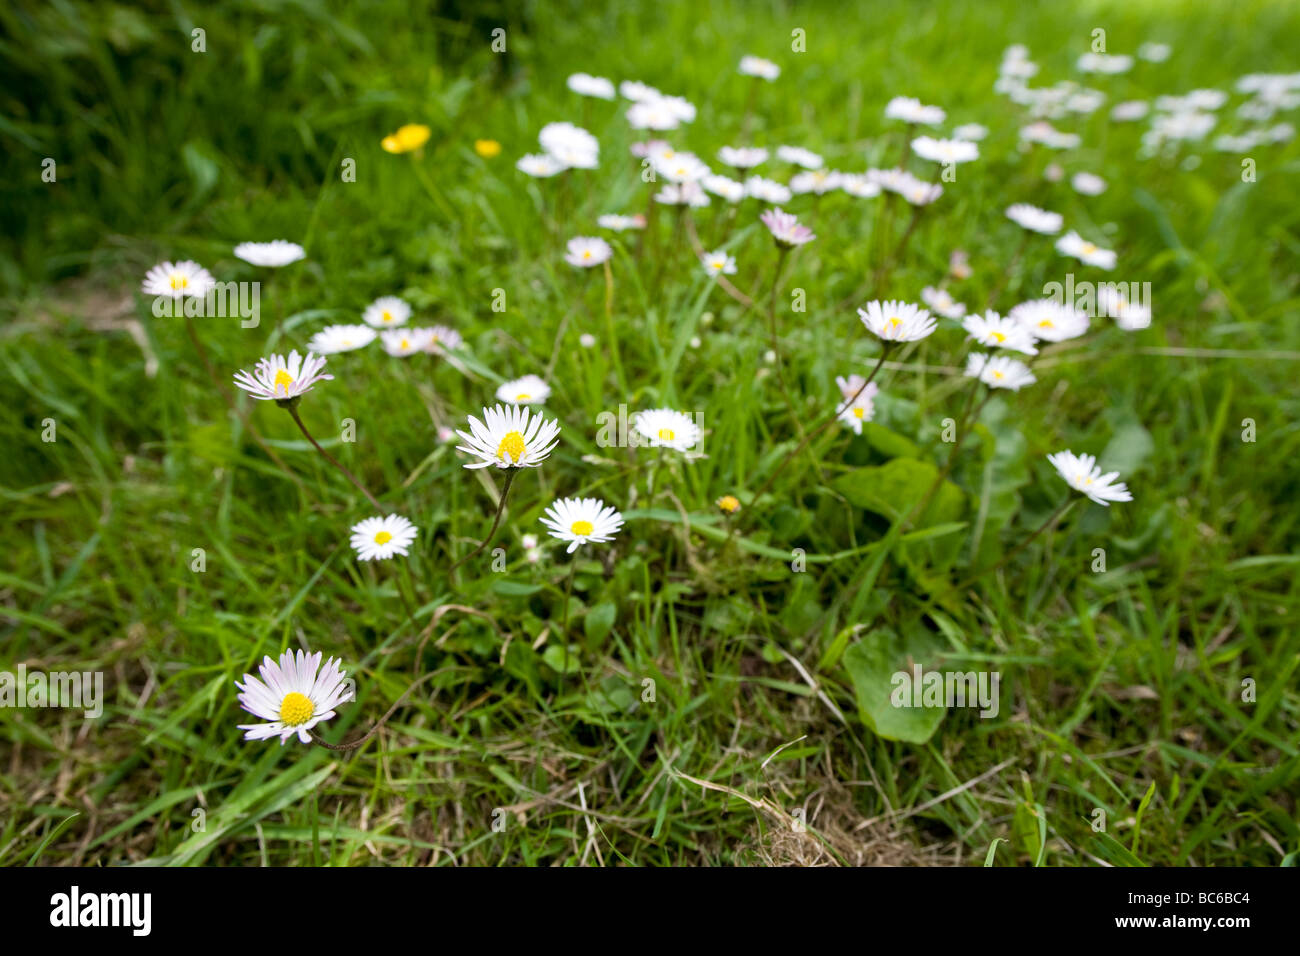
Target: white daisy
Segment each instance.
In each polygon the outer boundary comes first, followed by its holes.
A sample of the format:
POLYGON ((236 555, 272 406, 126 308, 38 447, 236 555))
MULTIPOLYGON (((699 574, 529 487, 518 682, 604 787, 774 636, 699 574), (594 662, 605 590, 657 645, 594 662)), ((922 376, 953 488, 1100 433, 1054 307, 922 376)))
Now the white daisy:
POLYGON ((1024 363, 1004 355, 991 356, 981 353, 972 353, 968 358, 967 366, 964 373, 966 377, 977 378, 990 388, 1007 389, 1018 391, 1023 387, 1034 383, 1036 379, 1024 363))
POLYGON ((633 103, 626 112, 626 118, 630 126, 635 129, 650 129, 662 131, 677 129, 681 121, 677 114, 665 104, 662 98, 633 103))
POLYGON ((1124 293, 1123 288, 1112 283, 1100 283, 1097 288, 1097 303, 1100 315, 1114 318, 1118 327, 1125 331, 1134 331, 1150 327, 1152 314, 1149 304, 1130 301, 1124 293))
POLYGON ((371 343, 377 335, 376 331, 367 325, 330 325, 315 334, 308 343, 309 351, 324 355, 346 352, 361 348, 371 343))
POLYGON ((1007 208, 1006 213, 1007 217, 1025 229, 1042 234, 1051 235, 1059 232, 1063 225, 1063 218, 1060 214, 1044 210, 1027 203, 1017 203, 1007 208))
POLYGON ((751 197, 773 204, 781 204, 789 201, 792 197, 792 193, 785 185, 763 177, 755 175, 746 179, 745 184, 746 193, 751 197))
POLYGON ((1117 104, 1111 109, 1110 118, 1117 122, 1133 122, 1143 119, 1149 111, 1149 103, 1139 100, 1125 101, 1117 104))
POLYGON ((1134 62, 1133 57, 1123 54, 1111 54, 1088 52, 1081 55, 1076 62, 1076 66, 1081 72, 1113 75, 1126 72, 1132 68, 1134 62))
POLYGON ((635 229, 644 229, 646 225, 646 218, 640 214, 629 216, 610 214, 598 216, 597 223, 600 227, 614 231, 623 231, 635 229))
POLYGON ((589 96, 606 100, 614 100, 616 96, 614 84, 606 78, 593 76, 582 72, 569 75, 566 84, 570 90, 581 95, 589 96))
POLYGON ((740 182, 721 175, 714 174, 703 177, 701 181, 702 188, 729 202, 736 203, 741 201, 745 198, 746 192, 744 184, 740 182))
POLYGON ((1086 264, 1109 270, 1115 267, 1117 257, 1115 251, 1103 249, 1092 243, 1083 239, 1073 230, 1058 239, 1055 244, 1058 251, 1065 255, 1073 257, 1086 264))
POLYGON ((673 151, 669 153, 652 154, 651 161, 656 171, 671 183, 679 184, 696 182, 711 173, 708 166, 693 153, 686 151, 673 151))
POLYGON ((1075 191, 1083 195, 1094 196, 1099 195, 1107 189, 1107 182, 1100 177, 1088 172, 1077 172, 1071 179, 1071 184, 1075 191))
POLYGON ((696 107, 684 98, 679 96, 664 95, 656 102, 669 111, 679 120, 683 122, 693 122, 696 117, 696 107))
POLYGON ((735 258, 729 255, 725 251, 719 250, 711 253, 702 254, 700 258, 707 273, 712 276, 723 274, 736 274, 737 266, 735 258))
POLYGON ((436 325, 427 329, 428 337, 424 345, 426 351, 432 354, 441 355, 460 349, 463 344, 463 338, 460 333, 449 327, 442 325, 436 325))
POLYGON ((322 653, 309 654, 300 649, 296 652, 286 650, 276 663, 267 655, 259 669, 261 680, 246 673, 242 684, 236 680, 235 685, 241 692, 237 699, 246 711, 269 722, 237 726, 246 732, 244 740, 262 740, 280 736, 282 746, 295 733, 303 744, 312 742, 309 731, 319 723, 335 716, 334 708, 353 698, 352 688, 345 682, 346 672, 340 669, 341 659, 329 659, 321 670, 322 653))
POLYGON ((1093 455, 1076 455, 1067 450, 1047 455, 1048 460, 1056 469, 1058 473, 1070 486, 1098 504, 1108 507, 1111 501, 1124 502, 1134 500, 1125 483, 1114 481, 1119 475, 1118 471, 1103 474, 1093 455))
POLYGON ((718 157, 721 162, 735 169, 747 169, 752 168, 766 161, 769 155, 767 149, 756 147, 740 147, 722 146, 718 152, 718 157))
POLYGON ((921 296, 922 300, 931 310, 948 319, 959 320, 965 315, 966 309, 965 305, 954 300, 950 293, 945 290, 927 286, 922 289, 921 296))
POLYGON ((499 401, 509 404, 533 404, 540 405, 545 403, 551 393, 551 388, 545 381, 535 374, 529 374, 520 378, 503 383, 496 391, 496 396, 499 401))
POLYGON ((872 300, 857 312, 867 329, 885 342, 899 342, 920 340, 928 336, 935 330, 937 323, 929 312, 909 303, 894 300, 884 301, 872 300))
POLYGON ((772 82, 780 76, 780 67, 771 61, 752 55, 746 55, 741 58, 738 68, 738 72, 743 75, 758 77, 772 82))
POLYGON ((580 546, 589 542, 609 542, 623 526, 623 517, 614 507, 605 505, 600 498, 561 498, 549 505, 540 520, 550 531, 550 536, 569 542, 567 553, 572 553, 580 546))
POLYGON ((595 137, 586 130, 567 122, 556 122, 545 125, 539 133, 539 142, 544 152, 553 157, 567 167, 587 169, 594 168, 598 165, 599 145, 595 137))
POLYGON ((659 90, 641 82, 628 80, 619 83, 619 92, 624 98, 637 102, 661 99, 663 95, 659 90))
POLYGON ((1137 52, 1139 57, 1149 62, 1162 62, 1168 59, 1171 52, 1171 48, 1168 44, 1156 42, 1147 42, 1140 45, 1137 52))
POLYGON ((236 245, 233 251, 235 256, 255 266, 270 267, 281 267, 305 258, 305 250, 300 245, 284 240, 274 240, 266 243, 247 242, 236 245))
POLYGON ((824 162, 822 156, 802 147, 783 145, 777 148, 776 153, 777 158, 783 161, 800 166, 806 169, 813 170, 821 168, 824 162))
POLYGON ((377 299, 368 306, 363 312, 362 317, 365 322, 372 327, 381 329, 398 327, 403 325, 409 320, 411 313, 411 307, 403 300, 394 296, 385 296, 377 299))
POLYGON ((655 201, 667 205, 676 205, 700 208, 710 205, 710 199, 698 182, 684 182, 679 184, 667 183, 654 197, 655 201))
POLYGON ((274 354, 258 361, 252 373, 241 369, 234 377, 235 385, 248 392, 256 399, 284 402, 297 398, 311 389, 317 382, 334 379, 332 375, 320 373, 326 364, 326 359, 309 352, 304 360, 295 350, 286 357, 274 354))
POLYGON ((1055 129, 1051 124, 1044 121, 1039 121, 1021 128, 1019 135, 1022 140, 1041 144, 1053 149, 1072 149, 1078 147, 1082 141, 1078 134, 1066 133, 1055 129))
POLYGON ((146 295, 161 296, 169 296, 175 299, 186 297, 203 298, 215 285, 215 280, 207 270, 194 261, 186 260, 174 263, 170 262, 160 263, 149 270, 142 284, 142 290, 146 295))
POLYGON ((874 414, 874 398, 879 390, 875 383, 866 383, 861 375, 854 374, 847 377, 837 376, 836 382, 844 401, 836 411, 838 419, 848 425, 857 435, 861 435, 863 423, 872 421, 874 414))
POLYGON ((365 519, 351 527, 351 546, 361 561, 386 560, 396 555, 407 555, 410 546, 417 536, 418 528, 405 517, 398 515, 389 515, 385 517, 373 517, 365 519))
POLYGON ((1075 338, 1085 333, 1089 325, 1089 319, 1086 314, 1070 305, 1051 299, 1036 299, 1019 304, 1010 310, 1008 317, 1022 326, 1038 340, 1058 342, 1075 338))
POLYGON ((527 175, 537 178, 549 178, 565 170, 566 166, 556 158, 547 154, 526 154, 516 162, 516 168, 527 175))
POLYGON ((977 123, 968 123, 955 128, 952 136, 956 139, 974 142, 983 140, 987 136, 989 131, 987 127, 977 123))
POLYGON ((432 341, 432 331, 427 328, 411 328, 386 329, 379 333, 382 347, 390 355, 396 357, 408 357, 417 353, 428 351, 432 341))
POLYGON ((974 341, 982 346, 1007 349, 1034 356, 1038 351, 1034 343, 1034 337, 1025 326, 1008 317, 1003 317, 989 309, 983 316, 973 313, 966 317, 962 327, 974 341))
POLYGON ((979 154, 978 146, 973 142, 960 139, 939 139, 921 135, 912 140, 912 151, 920 158, 945 164, 970 162, 978 158, 979 154))
POLYGON ((597 237, 577 237, 568 241, 566 246, 565 261, 574 266, 584 268, 590 268, 600 265, 610 259, 612 255, 612 249, 606 241, 597 237))
POLYGON ((865 174, 842 174, 839 180, 839 186, 844 192, 859 198, 871 198, 881 195, 881 186, 865 174))
POLYGON ((895 97, 889 101, 885 109, 886 118, 902 120, 910 124, 937 125, 943 123, 946 117, 945 111, 939 107, 922 105, 919 100, 909 97, 895 97))
POLYGON ((682 412, 665 408, 637 412, 633 419, 633 425, 637 432, 653 447, 666 447, 685 452, 690 449, 700 440, 701 430, 692 417, 682 412))
POLYGON ((778 245, 787 249, 813 241, 816 237, 810 228, 799 223, 797 217, 777 208, 767 210, 760 215, 760 219, 769 230, 778 245))
POLYGON ((501 468, 536 467, 547 458, 558 442, 559 426, 557 420, 546 420, 540 412, 533 415, 526 407, 513 404, 505 406, 499 405, 492 408, 483 408, 483 420, 468 416, 470 432, 456 431, 465 444, 457 448, 479 459, 463 466, 470 469, 494 466, 501 468))
POLYGON ((822 195, 840 186, 842 176, 839 172, 832 170, 818 169, 800 173, 793 176, 789 184, 792 192, 796 194, 806 194, 810 192, 818 195, 822 195))

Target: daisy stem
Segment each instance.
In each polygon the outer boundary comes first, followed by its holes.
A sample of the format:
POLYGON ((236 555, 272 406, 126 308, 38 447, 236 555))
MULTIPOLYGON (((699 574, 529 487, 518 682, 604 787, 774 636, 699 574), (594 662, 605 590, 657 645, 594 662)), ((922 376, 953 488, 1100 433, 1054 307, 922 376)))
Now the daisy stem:
POLYGON ((569 642, 568 627, 570 604, 573 584, 576 573, 576 568, 578 557, 575 553, 571 561, 564 594, 564 605, 562 615, 562 639, 564 643, 564 669, 567 674, 569 663, 569 642))
POLYGON ((990 292, 985 307, 986 311, 992 308, 996 298, 1007 285, 1014 271, 1021 261, 1029 240, 1030 235, 1026 230, 1021 240, 1001 279, 990 292))
POLYGON ((778 257, 769 300, 769 330, 778 384, 789 413, 801 440, 805 440, 806 436, 785 379, 782 356, 777 331, 776 308, 781 275, 789 251, 783 247, 778 247, 778 257))
POLYGON ((1075 498, 1068 496, 1065 500, 1051 513, 1045 521, 1013 549, 1005 554, 999 561, 990 567, 981 571, 957 585, 954 590, 963 590, 987 574, 997 571, 1006 565, 1053 525, 1074 502, 1075 498))
POLYGON ((344 752, 355 750, 365 745, 383 726, 392 716, 407 698, 418 686, 439 675, 442 671, 433 671, 414 681, 393 704, 390 708, 362 737, 348 743, 332 744, 325 740, 313 730, 309 731, 312 740, 319 745, 331 751, 344 752))
POLYGON ((288 404, 284 406, 288 411, 300 430, 307 439, 325 459, 337 469, 362 493, 381 516, 385 513, 384 508, 363 484, 357 479, 354 474, 325 450, 310 433, 303 422, 295 405, 288 404))
POLYGON ((626 375, 621 360, 619 347, 612 315, 614 290, 612 271, 609 259, 603 263, 605 286, 604 311, 605 315, 606 333, 609 340, 609 348, 613 363, 616 376, 623 394, 627 393, 626 375))
POLYGON ((475 549, 451 566, 448 571, 449 576, 455 572, 458 568, 483 550, 492 540, 499 526, 509 492, 518 470, 517 468, 508 468, 506 474, 505 481, 500 495, 494 520, 486 537, 475 549))
POLYGON ((838 418, 838 409, 852 406, 874 379, 883 366, 891 347, 887 343, 875 366, 856 393, 846 401, 836 404, 830 414, 826 416, 806 434, 801 443, 787 454, 753 497, 756 503, 771 486, 786 466, 798 456, 800 452, 810 444, 814 438, 838 418))

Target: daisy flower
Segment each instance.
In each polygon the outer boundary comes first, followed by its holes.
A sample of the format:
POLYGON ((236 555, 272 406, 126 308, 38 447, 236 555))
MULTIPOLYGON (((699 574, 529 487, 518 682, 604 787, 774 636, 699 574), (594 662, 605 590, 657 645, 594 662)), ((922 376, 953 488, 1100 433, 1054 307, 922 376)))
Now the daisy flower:
POLYGON ((304 360, 295 350, 290 352, 287 358, 281 355, 273 355, 259 360, 252 373, 241 369, 234 377, 234 384, 252 395, 255 399, 285 402, 297 398, 309 391, 317 382, 334 379, 332 375, 320 372, 326 364, 326 359, 309 352, 304 360))
POLYGON ((746 195, 773 204, 780 204, 789 201, 792 197, 792 193, 785 185, 763 177, 755 175, 748 178, 745 182, 746 195))
POLYGON ((204 297, 216 284, 211 274, 196 262, 189 260, 174 263, 168 262, 159 263, 149 270, 142 284, 142 290, 146 295, 161 296, 169 296, 175 299, 180 299, 187 296, 198 298, 204 297))
POLYGON ((1171 51, 1170 45, 1164 43, 1152 42, 1147 42, 1140 45, 1137 52, 1137 56, 1149 62, 1163 62, 1169 58, 1171 51))
POLYGON ((1008 317, 1024 327, 1034 338, 1045 341, 1058 342, 1075 338, 1085 333, 1089 325, 1089 316, 1071 306, 1052 299, 1036 299, 1019 304, 1010 310, 1008 317))
POLYGON ((623 523, 623 517, 614 507, 605 505, 600 498, 561 498, 550 504, 539 520, 549 529, 552 537, 569 542, 567 553, 572 553, 581 545, 591 542, 608 542, 618 533, 623 523))
POLYGON ((800 224, 795 216, 777 208, 768 210, 760 215, 760 219, 772 234, 778 246, 787 249, 813 241, 816 237, 810 228, 800 224))
POLYGON ((1055 468, 1060 476, 1074 489, 1082 493, 1096 503, 1108 507, 1111 501, 1122 502, 1132 501, 1132 496, 1125 483, 1114 481, 1119 475, 1118 471, 1103 474, 1093 455, 1076 455, 1067 450, 1047 455, 1048 460, 1055 468))
POLYGON ((432 342, 433 334, 431 329, 410 327, 411 328, 386 329, 379 333, 382 347, 390 355, 396 357, 408 357, 416 353, 428 351, 432 342))
POLYGON ((452 328, 442 325, 436 325, 427 329, 428 337, 425 343, 425 351, 437 355, 443 355, 461 348, 463 341, 461 334, 452 328))
POLYGON ((623 231, 635 229, 644 229, 646 225, 646 218, 640 214, 629 216, 611 214, 598 216, 597 223, 600 227, 614 231, 623 231))
POLYGON ((614 84, 608 78, 592 76, 582 72, 569 75, 566 85, 572 91, 581 95, 589 96, 606 100, 614 100, 616 96, 614 84))
POLYGON ((1107 189, 1107 182, 1100 177, 1087 172, 1078 172, 1071 178, 1071 184, 1075 191, 1083 195, 1094 196, 1099 195, 1107 189))
POLYGON ((677 114, 665 104, 661 98, 634 103, 626 112, 626 118, 630 126, 635 129, 651 129, 661 131, 677 129, 681 122, 677 114))
POLYGON ((496 396, 499 401, 509 404, 544 404, 551 392, 549 385, 537 375, 530 374, 517 379, 505 382, 497 389, 496 396))
POLYGON ((568 241, 566 246, 565 261, 574 266, 584 268, 590 268, 600 265, 610 259, 612 255, 612 249, 606 241, 597 237, 577 237, 568 241))
POLYGON ((1060 214, 1044 210, 1030 204, 1018 203, 1007 208, 1006 213, 1007 217, 1025 229, 1042 234, 1051 235, 1059 232, 1063 225, 1063 218, 1060 214))
POLYGON ((398 515, 389 515, 385 517, 373 517, 365 519, 351 527, 351 546, 361 561, 386 560, 396 555, 407 556, 409 547, 417 536, 418 528, 405 517, 398 515))
POLYGON ((274 240, 266 243, 246 242, 235 246, 233 251, 235 256, 253 265, 272 268, 284 266, 304 258, 306 252, 300 245, 284 240, 274 240))
POLYGON ((884 111, 886 118, 902 120, 910 124, 937 125, 943 123, 946 117, 945 111, 939 107, 922 105, 919 100, 909 97, 895 97, 889 101, 884 111))
POLYGON ((735 169, 747 169, 752 168, 766 161, 769 155, 767 149, 756 147, 740 147, 722 146, 718 152, 718 157, 721 162, 735 169))
POLYGON ((969 162, 978 158, 979 154, 978 146, 973 142, 960 139, 938 139, 927 136, 921 136, 911 140, 912 151, 920 158, 945 164, 969 162))
POLYGON ((567 122, 556 122, 545 125, 539 133, 539 142, 545 153, 553 157, 567 167, 589 169, 598 166, 599 144, 595 137, 586 130, 567 122))
POLYGON ((540 413, 534 414, 524 407, 512 404, 506 406, 498 405, 492 408, 483 408, 483 421, 469 415, 469 433, 457 430, 457 434, 466 443, 457 448, 480 460, 464 465, 468 470, 487 467, 509 468, 536 467, 547 458, 558 442, 559 425, 556 420, 545 420, 540 413))
POLYGON ((637 102, 641 102, 660 99, 663 95, 659 90, 642 82, 627 80, 619 83, 619 92, 624 98, 637 102))
POLYGON ((740 182, 721 175, 711 174, 700 180, 704 189, 729 202, 736 203, 741 201, 745 198, 746 192, 744 184, 740 182))
POLYGON ((309 351, 324 355, 346 352, 361 348, 371 343, 378 333, 368 325, 331 325, 325 327, 311 338, 308 344, 309 351))
POLYGON ((836 411, 838 419, 848 425, 857 435, 861 435, 863 423, 872 421, 874 414, 874 398, 879 390, 875 382, 867 383, 862 376, 854 374, 847 377, 837 376, 836 381, 844 402, 836 411))
POLYGON ((978 123, 969 123, 956 127, 953 132, 953 138, 960 140, 965 140, 974 142, 983 140, 988 134, 988 128, 978 123))
POLYGON ((1121 289, 1112 283, 1100 283, 1097 288, 1097 303, 1101 315, 1114 318, 1118 326, 1125 331, 1134 331, 1149 327, 1151 323, 1152 313, 1149 305, 1138 302, 1130 302, 1121 289))
POLYGON ((398 129, 395 133, 385 137, 381 142, 381 146, 385 151, 396 154, 406 153, 420 148, 430 139, 431 131, 428 126, 421 124, 406 124, 398 129))
POLYGON ((965 376, 977 378, 990 388, 1009 389, 1017 392, 1023 387, 1034 383, 1036 379, 1025 364, 1015 359, 1002 355, 989 356, 983 353, 972 353, 968 358, 965 376))
POLYGON ((777 147, 776 154, 777 158, 785 162, 800 166, 806 169, 813 170, 821 168, 824 162, 823 157, 805 148, 786 145, 777 147))
POLYGON ((709 167, 693 153, 685 151, 674 151, 669 155, 662 153, 650 157, 655 170, 671 183, 679 184, 697 181, 710 174, 709 167))
POLYGON ((797 174, 790 180, 790 188, 793 193, 798 194, 814 193, 819 196, 839 187, 842 174, 833 170, 818 169, 797 174))
POLYGON ((1070 231, 1056 241, 1056 248, 1062 254, 1073 257, 1086 264, 1109 270, 1115 267, 1117 257, 1115 251, 1103 249, 1090 242, 1083 239, 1074 231, 1070 231))
POLYGON ((714 277, 720 274, 735 274, 737 270, 736 260, 724 251, 720 250, 714 252, 700 255, 701 260, 707 273, 714 277))
POLYGON ((549 178, 565 170, 566 166, 554 157, 547 154, 526 154, 516 162, 516 168, 527 175, 537 178, 549 178))
POLYGON ((839 181, 839 186, 844 192, 859 198, 872 198, 880 195, 881 191, 880 185, 872 180, 865 174, 841 174, 839 181))
POLYGON ((731 515, 741 510, 741 503, 736 496, 728 494, 720 497, 715 501, 715 505, 726 514, 731 515))
POLYGON ((353 692, 345 682, 346 672, 340 669, 341 659, 329 659, 321 670, 322 653, 309 654, 300 649, 296 652, 286 650, 276 663, 267 655, 259 669, 261 680, 246 673, 242 684, 236 680, 235 685, 241 692, 238 697, 241 708, 268 722, 237 726, 246 732, 244 740, 261 740, 279 736, 282 745, 295 734, 302 743, 311 743, 310 730, 319 723, 335 716, 334 707, 352 699, 353 692))
POLYGON ((499 155, 502 151, 502 147, 499 141, 488 139, 476 139, 474 143, 474 149, 476 154, 483 159, 492 159, 499 155))
POLYGON ((1053 149, 1072 149, 1078 147, 1082 141, 1081 137, 1077 134, 1063 132, 1055 129, 1051 124, 1044 121, 1039 121, 1022 128, 1020 132, 1020 138, 1028 142, 1041 144, 1053 149))
POLYGON ((1149 111, 1149 106, 1145 101, 1137 100, 1135 101, 1126 101, 1116 104, 1110 112, 1111 120, 1118 122, 1133 122, 1143 119, 1149 111))
POLYGON ((1077 69, 1081 72, 1106 74, 1113 75, 1125 72, 1132 68, 1134 61, 1131 56, 1120 54, 1116 55, 1088 52, 1081 55, 1076 62, 1077 69))
POLYGON ((411 316, 411 307, 403 300, 394 296, 385 296, 377 299, 364 310, 362 316, 364 322, 374 328, 394 328, 405 324, 411 316))
POLYGON ((973 313, 966 317, 962 327, 974 341, 982 346, 1008 349, 1028 355, 1036 355, 1038 350, 1034 344, 1034 337, 1026 327, 1013 319, 1001 316, 989 309, 983 316, 973 313))
POLYGON ((780 76, 780 67, 771 61, 752 55, 746 55, 741 58, 738 68, 738 72, 743 75, 758 77, 772 82, 780 76))
POLYGON ((922 289, 921 296, 922 300, 931 310, 948 319, 959 320, 965 315, 966 308, 964 304, 954 300, 950 293, 945 290, 927 286, 922 289))
POLYGON ((665 447, 684 452, 693 447, 701 437, 700 429, 691 416, 679 411, 664 408, 638 412, 633 419, 633 425, 637 432, 653 447, 665 447))
POLYGON ((883 301, 873 300, 857 312, 867 329, 885 342, 899 342, 920 340, 928 336, 935 330, 937 323, 928 311, 911 304, 895 300, 883 301))
POLYGON ((676 205, 700 208, 710 205, 710 199, 698 182, 684 182, 679 184, 667 183, 654 197, 655 201, 667 205, 676 205))

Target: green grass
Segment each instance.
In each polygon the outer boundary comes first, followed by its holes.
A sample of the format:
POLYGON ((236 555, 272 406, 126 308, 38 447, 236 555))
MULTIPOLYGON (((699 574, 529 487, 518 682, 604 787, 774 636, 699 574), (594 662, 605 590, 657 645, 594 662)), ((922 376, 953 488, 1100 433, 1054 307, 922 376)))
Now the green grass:
MULTIPOLYGON (((98 722, 71 711, 0 709, 0 864, 618 864, 855 863, 1277 865, 1298 851, 1299 597, 1297 143, 1259 147, 1257 182, 1242 183, 1239 157, 1193 146, 1174 160, 1135 158, 1143 124, 1109 124, 1105 109, 1057 124, 1085 136, 1082 149, 1052 158, 1106 177, 1111 189, 1092 199, 1042 179, 1045 156, 1016 152, 1021 112, 991 90, 1005 45, 1026 42, 1046 84, 1067 76, 1099 26, 1115 53, 1152 38, 1173 44, 1171 61, 1087 81, 1117 100, 1231 85, 1242 73, 1294 71, 1300 12, 1267 3, 944 4, 842 11, 839 5, 536 5, 466 21, 452 8, 304 3, 214 4, 211 12, 64 2, 4 10, 3 198, 11 225, 0 248, 3 484, 0 670, 103 670, 109 700, 98 722), (563 239, 596 233, 596 214, 643 211, 646 196, 621 108, 566 92, 570 71, 645 81, 695 102, 700 116, 671 139, 707 159, 739 134, 748 89, 733 67, 749 51, 781 62, 783 77, 758 91, 754 139, 807 145, 847 172, 894 162, 902 137, 881 113, 891 95, 910 94, 991 128, 980 155, 921 218, 900 265, 864 297, 916 299, 964 248, 974 272, 954 294, 981 305, 1003 275, 1021 236, 1001 211, 1014 200, 1039 203, 1120 252, 1116 279, 1152 282, 1155 323, 1135 334, 1098 319, 1089 337, 1047 354, 1034 387, 991 402, 952 476, 963 491, 959 530, 894 546, 887 519, 850 502, 845 485, 899 451, 836 431, 786 469, 763 501, 752 496, 797 438, 768 362, 766 297, 776 254, 748 203, 727 246, 762 305, 747 311, 704 278, 664 209, 640 259, 634 237, 615 245, 613 316, 627 389, 610 363, 602 278, 564 265, 563 239), (337 357, 301 412, 325 445, 422 531, 409 565, 418 631, 405 618, 401 564, 358 565, 346 529, 370 509, 272 404, 242 402, 251 424, 293 472, 287 476, 221 401, 178 320, 156 319, 135 289, 154 261, 194 257, 224 280, 257 277, 229 253, 235 242, 276 237, 303 242, 309 257, 264 284, 262 325, 200 319, 202 342, 222 379, 391 293, 466 336, 466 369, 365 351, 337 357), (360 692, 323 731, 337 741, 367 729, 420 673, 437 673, 359 753, 242 741, 233 683, 265 655, 301 645, 342 657, 360 692), (556 454, 515 481, 503 527, 504 573, 484 554, 450 581, 446 568, 483 537, 495 498, 435 431, 489 402, 497 381, 553 363, 550 412, 564 427, 556 454), (844 661, 868 658, 895 642, 947 668, 1001 672, 1001 712, 991 720, 953 709, 925 744, 886 740, 864 724, 844 661), (520 543, 554 496, 582 494, 618 504, 629 520, 615 543, 579 552, 564 670, 563 600, 570 563, 559 546, 529 565, 520 543), (1066 494, 1043 456, 1064 446, 1120 463, 1136 500, 1109 508, 1077 503, 1060 527, 967 590, 951 586, 1010 551, 1066 494), (698 462, 597 446, 598 415, 620 405, 697 410, 709 434, 698 462), (547 121, 585 124, 602 144, 600 169, 534 182, 512 168, 547 121), (407 121, 430 124, 434 137, 419 158, 384 154, 379 139, 407 121), (731 541, 712 501, 728 492, 747 501, 731 541), (490 29, 507 23, 507 55, 490 52, 490 29), (503 155, 479 160, 474 139, 499 139, 503 155), (40 183, 44 156, 57 158, 58 183, 40 183), (192 27, 207 29, 207 53, 190 52, 192 27), (807 53, 789 53, 792 29, 806 30, 807 53), (343 158, 356 159, 357 182, 339 181, 343 158), (974 515, 987 515, 971 567, 974 515)), ((835 401, 834 375, 870 369, 879 351, 844 301, 868 280, 905 220, 880 223, 881 202, 835 195, 789 203, 820 235, 790 258, 778 298, 781 347, 799 418, 812 423, 835 401)), ((877 420, 926 462, 943 462, 942 420, 961 411, 960 334, 950 323, 882 375, 877 420)), ((1046 281, 1102 277, 1057 255, 1048 240, 1032 243, 998 306, 1034 296, 1046 281)), ((718 200, 696 220, 709 249, 723 231, 718 200)))

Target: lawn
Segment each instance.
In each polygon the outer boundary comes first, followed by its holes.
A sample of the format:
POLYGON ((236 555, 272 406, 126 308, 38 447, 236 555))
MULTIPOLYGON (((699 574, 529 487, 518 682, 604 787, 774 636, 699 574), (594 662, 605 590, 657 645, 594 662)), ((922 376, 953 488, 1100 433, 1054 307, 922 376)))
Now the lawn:
POLYGON ((445 4, 286 2, 133 5, 65 0, 1 11, 3 197, 0 464, 0 864, 79 865, 1294 865, 1300 853, 1300 390, 1300 159, 1297 81, 1266 119, 1238 110, 1261 99, 1241 77, 1300 70, 1300 6, 1260 2, 816 4, 445 4), (964 375, 972 342, 921 295, 940 288, 978 315, 1109 281, 1149 290, 1149 325, 1094 313, 1082 332, 1017 353, 1036 379, 1016 391, 964 375), (684 150, 736 181, 718 149, 747 144, 772 151, 753 173, 786 186, 808 170, 774 154, 781 144, 807 148, 840 174, 902 167, 943 193, 922 205, 864 175, 847 188, 693 207, 662 202, 684 150), (245 739, 237 679, 298 648, 340 659, 355 696, 313 730, 327 744, 245 739), (361 315, 384 295, 410 305, 409 331, 444 326, 463 341, 398 357, 376 343, 326 356, 328 375, 292 404, 254 399, 233 377, 361 315), (456 434, 525 374, 550 386, 544 403, 520 407, 558 423, 558 444, 538 467, 476 469, 456 434), (246 314, 171 316, 141 284, 154 265, 183 259, 259 296, 246 314), (632 128, 629 99, 581 95, 565 85, 577 71, 685 98, 696 114, 670 130, 632 128), (5 675, 82 672, 102 679, 102 714, 6 699, 5 675), (595 497, 621 512, 623 526, 570 552, 541 520, 556 499, 595 497), (993 702, 898 706, 895 675, 915 669, 994 681, 993 702), (600 143, 598 163, 533 177, 516 166, 559 121, 583 127, 600 143), (1132 494, 1103 506, 1071 488, 1046 456, 1066 449, 1095 456, 1132 494), (392 512, 418 528, 406 554, 363 562, 348 541, 354 524, 392 512), (892 299, 930 310, 938 325, 909 343, 867 327, 857 309, 892 299), (970 162, 932 162, 920 137, 949 138, 963 123, 986 127, 970 162), (274 269, 235 257, 236 244, 275 239, 301 244, 306 258, 274 269), (759 214, 780 205, 816 236, 785 249, 759 214), (1153 42, 1171 50, 1114 72, 1082 72, 1079 57, 1128 55, 1153 42), (853 373, 879 388, 857 422, 835 419, 853 373), (1038 235, 1004 214, 1019 202, 1061 214, 1063 227, 1038 235), (1151 141, 1159 119, 1213 118, 1205 136, 1151 141), (936 126, 885 115, 900 95, 944 109, 936 126), (658 447, 634 441, 638 411, 684 411, 649 430, 658 447), (1013 94, 1068 82, 1078 108, 1013 94), (1008 81, 1015 43, 1039 70, 1020 85, 1008 81), (745 54, 781 67, 773 81, 739 73, 745 54), (648 217, 644 229, 602 229, 610 214, 648 217), (1156 98, 1200 90, 1205 102, 1159 108, 1156 98), (1126 100, 1149 104, 1141 120, 1111 117, 1126 100), (712 273, 699 257, 718 250, 736 272, 712 273), (575 237, 602 237, 589 259, 567 248, 575 237), (1057 246, 1073 230, 1087 247, 1071 257, 1057 246), (689 450, 661 445, 699 427, 689 450), (676 153, 634 151, 659 138, 676 153))

